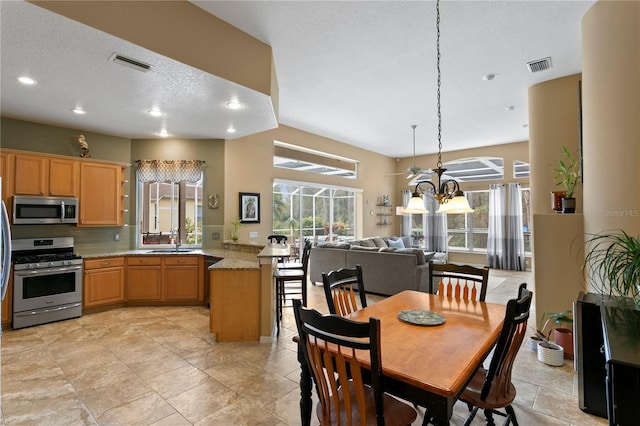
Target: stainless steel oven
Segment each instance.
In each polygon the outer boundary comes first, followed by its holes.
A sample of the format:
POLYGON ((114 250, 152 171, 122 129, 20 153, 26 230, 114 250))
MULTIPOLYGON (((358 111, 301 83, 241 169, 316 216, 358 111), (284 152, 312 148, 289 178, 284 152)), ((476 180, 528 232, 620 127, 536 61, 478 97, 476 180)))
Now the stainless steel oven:
POLYGON ((12 325, 14 329, 82 316, 82 259, 73 252, 73 237, 58 238, 24 239, 12 241, 12 260, 14 268, 14 283, 13 318, 12 325))

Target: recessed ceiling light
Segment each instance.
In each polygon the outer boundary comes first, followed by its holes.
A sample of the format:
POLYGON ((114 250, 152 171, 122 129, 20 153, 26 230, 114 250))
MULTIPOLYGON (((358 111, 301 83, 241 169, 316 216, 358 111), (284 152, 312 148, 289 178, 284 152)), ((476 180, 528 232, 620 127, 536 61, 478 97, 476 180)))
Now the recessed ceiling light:
POLYGON ((72 113, 73 112, 78 115, 82 115, 86 113, 81 107, 77 107, 73 109, 72 108, 72 113))
POLYGON ((163 137, 168 137, 169 135, 166 129, 162 128, 157 134, 158 136, 163 137))
POLYGON ((518 108, 517 105, 512 105, 505 107, 505 110, 509 111, 513 111, 517 109, 518 108))
POLYGON ((490 73, 483 76, 482 79, 486 81, 491 81, 495 79, 498 75, 499 74, 494 73, 490 73))
POLYGON ((29 77, 23 76, 19 77, 18 76, 18 81, 23 84, 26 85, 33 85, 37 84, 37 81, 29 77))
POLYGON ((231 126, 227 129, 227 133, 234 133, 237 131, 232 127, 231 126))
POLYGON ((227 108, 234 110, 240 109, 243 106, 237 101, 230 101, 226 103, 227 108))
POLYGON ((160 117, 164 114, 159 110, 160 109, 154 108, 147 111, 148 114, 154 117, 160 117))

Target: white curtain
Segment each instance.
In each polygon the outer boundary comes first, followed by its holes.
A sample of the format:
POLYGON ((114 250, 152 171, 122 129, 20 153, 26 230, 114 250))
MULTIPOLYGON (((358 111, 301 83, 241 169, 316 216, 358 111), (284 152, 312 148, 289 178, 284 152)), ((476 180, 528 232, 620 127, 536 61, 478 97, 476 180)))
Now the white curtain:
POLYGON ((446 214, 442 213, 435 213, 439 207, 438 201, 429 196, 425 196, 425 206, 430 213, 424 214, 425 231, 425 244, 426 250, 434 252, 448 252, 448 239, 447 237, 448 231, 446 214))
MULTIPOLYGON (((407 236, 411 235, 411 214, 404 214, 401 218, 401 236, 407 236)), ((407 190, 401 190, 402 200, 402 207, 406 207, 412 195, 411 191, 407 190)))
POLYGON ((487 251, 487 261, 491 268, 515 270, 524 270, 525 261, 523 228, 522 223, 522 205, 521 201, 522 191, 519 183, 509 183, 509 185, 495 184, 490 185, 489 200, 489 221, 487 251))

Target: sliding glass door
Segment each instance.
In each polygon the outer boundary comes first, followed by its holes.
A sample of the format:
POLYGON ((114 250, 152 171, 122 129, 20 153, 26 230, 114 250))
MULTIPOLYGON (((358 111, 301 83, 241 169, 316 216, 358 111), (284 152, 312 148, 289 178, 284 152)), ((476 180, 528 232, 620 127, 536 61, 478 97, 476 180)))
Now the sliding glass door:
POLYGON ((336 241, 347 241, 355 239, 356 221, 356 195, 355 190, 283 181, 275 181, 273 185, 273 233, 287 235, 295 241, 306 238, 311 238, 315 242, 336 241))

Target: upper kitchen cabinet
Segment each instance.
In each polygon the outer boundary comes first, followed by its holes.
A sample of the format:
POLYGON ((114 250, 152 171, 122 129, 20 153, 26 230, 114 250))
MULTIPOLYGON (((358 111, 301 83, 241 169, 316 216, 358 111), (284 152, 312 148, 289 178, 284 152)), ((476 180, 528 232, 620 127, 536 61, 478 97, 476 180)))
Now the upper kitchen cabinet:
POLYGON ((14 157, 14 171, 15 175, 14 190, 14 194, 19 195, 78 197, 78 193, 79 161, 71 159, 53 158, 44 156, 23 154, 16 154, 14 157))
POLYGON ((122 166, 109 164, 89 162, 82 162, 80 168, 80 218, 78 226, 123 226, 124 202, 124 171, 122 166))
POLYGON ((9 185, 12 184, 12 173, 9 169, 10 159, 10 155, 5 152, 0 152, 0 176, 2 179, 2 191, 1 195, 2 199, 5 203, 8 210, 10 209, 10 205, 9 198, 13 195, 9 185))

